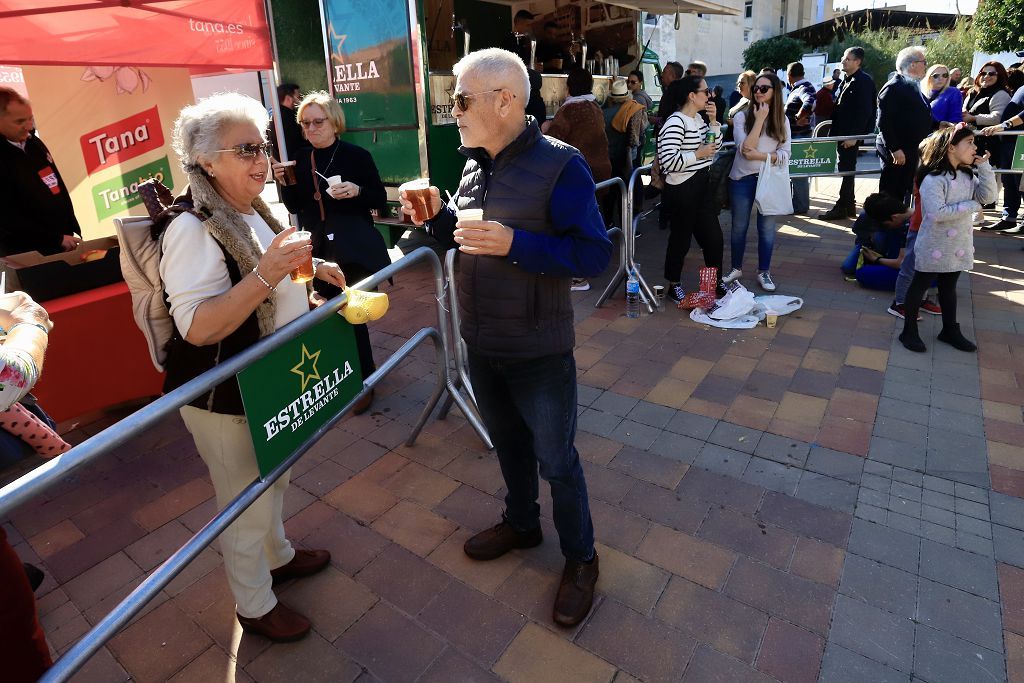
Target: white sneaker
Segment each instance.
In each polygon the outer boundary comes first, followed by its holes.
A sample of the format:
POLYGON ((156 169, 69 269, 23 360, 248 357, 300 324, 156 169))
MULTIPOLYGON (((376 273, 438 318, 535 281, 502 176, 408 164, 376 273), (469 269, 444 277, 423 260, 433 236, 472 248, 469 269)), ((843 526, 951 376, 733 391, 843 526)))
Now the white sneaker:
POLYGON ((757 278, 760 287, 766 291, 771 292, 776 291, 776 286, 772 280, 769 271, 765 271, 758 273, 757 278))
POLYGON ((588 280, 583 278, 572 278, 570 290, 573 291, 588 291, 591 287, 591 286, 588 280))
POLYGON ((722 284, 728 284, 742 277, 742 271, 734 267, 727 275, 722 278, 722 284))

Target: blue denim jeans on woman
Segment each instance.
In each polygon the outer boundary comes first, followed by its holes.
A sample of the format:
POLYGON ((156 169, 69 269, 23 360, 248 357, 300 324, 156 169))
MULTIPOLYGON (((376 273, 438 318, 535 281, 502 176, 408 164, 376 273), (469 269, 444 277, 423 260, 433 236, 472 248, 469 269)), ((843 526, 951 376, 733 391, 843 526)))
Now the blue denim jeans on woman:
MULTIPOLYGON (((758 174, 751 174, 736 180, 730 179, 728 184, 730 193, 732 218, 731 239, 731 264, 733 268, 741 269, 745 251, 747 233, 753 208, 758 178, 758 174)), ((758 243, 758 270, 762 272, 770 270, 770 266, 776 230, 776 216, 765 216, 758 212, 757 217, 758 243)))
POLYGON ((481 415, 494 445, 507 490, 504 519, 521 532, 534 529, 540 525, 539 488, 539 476, 549 483, 553 504, 553 517, 563 555, 569 560, 588 561, 594 556, 594 535, 584 474, 574 445, 577 411, 577 385, 575 361, 572 352, 531 359, 507 359, 482 356, 469 350, 470 379, 481 415))

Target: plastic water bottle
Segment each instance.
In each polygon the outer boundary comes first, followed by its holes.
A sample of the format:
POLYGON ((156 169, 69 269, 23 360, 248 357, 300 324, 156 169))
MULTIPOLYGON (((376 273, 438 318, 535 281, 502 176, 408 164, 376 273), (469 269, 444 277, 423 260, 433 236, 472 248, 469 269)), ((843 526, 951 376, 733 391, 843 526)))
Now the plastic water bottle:
POLYGON ((639 281, 635 272, 631 268, 626 283, 626 316, 629 318, 640 318, 640 290, 639 281))

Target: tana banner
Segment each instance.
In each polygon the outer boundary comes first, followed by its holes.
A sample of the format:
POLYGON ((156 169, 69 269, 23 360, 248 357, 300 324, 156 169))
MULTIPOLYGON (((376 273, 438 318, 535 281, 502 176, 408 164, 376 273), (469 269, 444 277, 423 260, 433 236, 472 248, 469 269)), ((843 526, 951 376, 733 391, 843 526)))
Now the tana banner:
POLYGON ((23 72, 40 139, 47 145, 70 191, 73 204, 86 240, 114 234, 112 218, 130 215, 147 215, 136 187, 142 181, 154 176, 177 193, 185 186, 184 176, 170 143, 173 124, 181 108, 194 100, 189 73, 185 68, 24 66, 23 72))
POLYGON ((416 109, 412 62, 408 6, 405 0, 323 0, 326 36, 330 51, 330 80, 335 96, 345 112, 346 126, 349 130, 403 128, 416 126, 416 109))

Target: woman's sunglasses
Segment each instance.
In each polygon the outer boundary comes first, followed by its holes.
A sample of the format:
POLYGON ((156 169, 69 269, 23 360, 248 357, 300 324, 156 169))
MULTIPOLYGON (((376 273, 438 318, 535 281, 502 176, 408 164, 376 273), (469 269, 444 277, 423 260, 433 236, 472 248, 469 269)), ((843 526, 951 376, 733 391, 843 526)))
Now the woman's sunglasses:
POLYGON ((299 123, 303 129, 308 129, 314 127, 320 127, 329 119, 325 118, 316 118, 309 120, 300 120, 299 123))
POLYGON ((998 76, 998 72, 994 71, 983 71, 979 73, 979 76, 983 78, 988 77, 996 77, 998 76))
POLYGON ((931 76, 932 79, 940 79, 949 78, 949 74, 947 73, 933 73, 931 76))
POLYGON ((228 152, 234 152, 238 158, 245 160, 250 160, 255 158, 261 154, 269 157, 271 144, 267 142, 261 143, 246 143, 237 145, 230 148, 214 150, 219 153, 228 152))
POLYGON ((752 91, 758 93, 763 94, 767 93, 773 89, 773 85, 767 85, 761 84, 763 85, 757 85, 753 86, 752 91))
MULTIPOLYGON (((507 89, 505 88, 498 88, 490 90, 469 94, 458 92, 452 94, 451 99, 453 104, 463 111, 467 111, 469 107, 469 99, 483 95, 498 92, 500 92, 507 89)), ((514 93, 512 96, 515 97, 514 93)))

